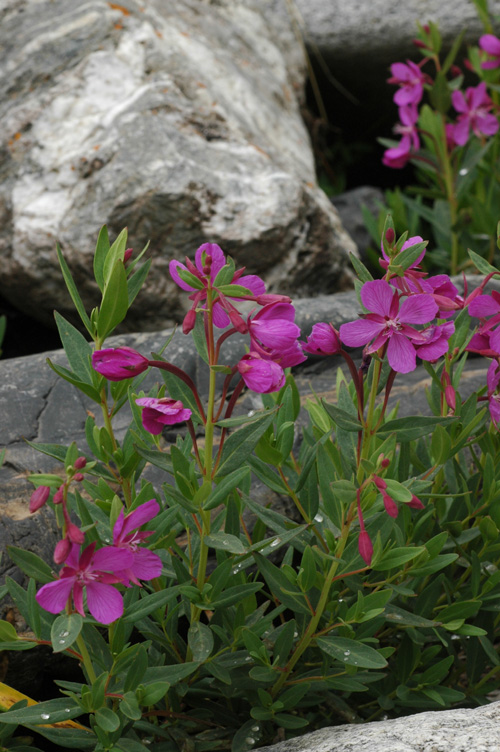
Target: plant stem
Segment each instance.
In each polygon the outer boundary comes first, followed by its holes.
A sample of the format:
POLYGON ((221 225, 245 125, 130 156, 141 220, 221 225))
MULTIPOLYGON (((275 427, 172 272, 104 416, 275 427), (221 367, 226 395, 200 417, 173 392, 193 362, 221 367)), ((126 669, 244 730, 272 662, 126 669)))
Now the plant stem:
POLYGON ((82 661, 88 677, 89 681, 93 684, 96 680, 96 675, 92 664, 91 659, 84 640, 81 634, 79 634, 76 640, 76 643, 80 651, 82 657, 82 661))

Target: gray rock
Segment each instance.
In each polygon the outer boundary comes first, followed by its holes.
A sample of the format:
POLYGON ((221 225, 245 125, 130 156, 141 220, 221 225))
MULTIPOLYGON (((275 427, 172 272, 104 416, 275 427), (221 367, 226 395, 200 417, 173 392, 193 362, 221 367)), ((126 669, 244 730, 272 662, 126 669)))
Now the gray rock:
POLYGON ((126 327, 157 330, 180 319, 185 299, 168 275, 168 260, 191 255, 202 242, 216 242, 251 271, 268 275, 269 282, 306 295, 333 291, 349 284, 346 251, 355 249, 328 200, 316 185, 312 152, 298 104, 303 96, 304 60, 290 23, 264 2, 179 0, 174 2, 125 0, 123 5, 97 0, 84 5, 68 0, 8 0, 3 4, 0 44, 6 51, 0 69, 0 122, 6 137, 0 174, 0 251, 3 263, 0 292, 32 316, 49 322, 53 306, 66 315, 70 308, 54 250, 59 241, 88 308, 96 304, 96 289, 91 277, 92 255, 99 226, 107 223, 112 237, 128 225, 130 246, 138 250, 150 239, 153 268, 126 327))
POLYGON ((423 712, 412 716, 358 725, 352 724, 322 729, 306 735, 266 747, 261 747, 261 752, 500 752, 500 701, 473 709, 460 709, 432 712, 423 712))
POLYGON ((381 205, 385 205, 384 192, 379 188, 372 186, 361 186, 330 198, 336 208, 344 227, 357 246, 359 254, 362 259, 366 259, 366 248, 374 246, 374 242, 365 224, 363 216, 363 208, 366 207, 374 216, 378 217, 381 205))

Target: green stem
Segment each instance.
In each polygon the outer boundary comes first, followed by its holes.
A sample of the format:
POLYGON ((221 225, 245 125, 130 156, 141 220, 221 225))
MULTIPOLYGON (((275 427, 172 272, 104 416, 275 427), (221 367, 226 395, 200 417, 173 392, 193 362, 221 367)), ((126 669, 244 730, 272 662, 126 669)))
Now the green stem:
POLYGON ((89 681, 93 684, 96 680, 96 675, 92 664, 91 659, 84 640, 81 634, 76 638, 76 643, 79 649, 80 653, 82 657, 82 661, 88 677, 89 681))

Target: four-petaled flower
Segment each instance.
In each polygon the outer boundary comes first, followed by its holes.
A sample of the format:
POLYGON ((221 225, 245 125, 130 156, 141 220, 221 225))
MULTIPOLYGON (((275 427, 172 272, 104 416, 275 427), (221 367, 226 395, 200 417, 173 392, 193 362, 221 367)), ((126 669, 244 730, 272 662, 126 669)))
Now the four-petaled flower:
POLYGON ((490 111, 493 104, 486 90, 486 82, 481 82, 478 86, 466 88, 465 96, 459 89, 452 92, 452 103, 456 111, 460 113, 453 131, 453 136, 456 143, 461 146, 465 145, 469 137, 470 128, 477 137, 494 135, 498 130, 499 126, 497 118, 490 111))
POLYGON ((93 617, 102 624, 108 624, 123 616, 123 597, 113 585, 122 582, 122 577, 116 573, 133 567, 134 555, 131 551, 110 546, 95 550, 96 544, 92 543, 79 555, 80 546, 74 543, 57 580, 43 585, 36 595, 36 599, 40 606, 51 613, 59 613, 64 610, 71 596, 76 610, 80 615, 85 616, 83 596, 85 588, 88 609, 93 617))
POLYGON ((483 69, 492 69, 500 67, 500 39, 491 34, 485 34, 479 38, 479 47, 493 57, 493 59, 484 61, 480 64, 483 69))
POLYGON ((113 547, 127 550, 133 554, 133 564, 125 570, 118 573, 121 577, 123 584, 128 585, 130 580, 135 584, 140 585, 139 580, 150 580, 160 576, 162 569, 162 562, 158 555, 146 548, 140 546, 155 531, 142 531, 136 530, 155 517, 160 510, 159 504, 153 499, 144 503, 126 515, 122 509, 113 528, 113 547))
POLYGON ((399 85, 400 87, 393 97, 394 101, 398 106, 402 106, 410 104, 418 104, 422 98, 423 94, 423 86, 427 78, 418 65, 408 59, 406 63, 397 62, 391 65, 391 70, 392 76, 388 79, 388 83, 399 85))
POLYGON ((407 373, 416 369, 416 352, 415 345, 426 343, 425 336, 409 324, 428 324, 436 315, 438 307, 431 295, 425 294, 411 295, 400 304, 399 294, 384 280, 373 280, 365 283, 361 289, 361 299, 363 304, 370 312, 358 320, 341 325, 339 332, 342 342, 353 347, 365 345, 375 338, 372 344, 364 351, 368 354, 375 352, 387 342, 387 355, 390 366, 396 372, 407 373))
POLYGON ((170 425, 185 421, 191 417, 192 411, 184 407, 182 402, 171 398, 138 398, 135 402, 144 408, 142 412, 142 422, 145 429, 154 435, 159 435, 162 431, 165 425, 170 425))
POLYGON ((402 168, 406 165, 411 158, 413 153, 417 152, 420 148, 420 141, 416 124, 418 120, 418 112, 415 105, 408 105, 399 107, 400 122, 394 126, 394 132, 402 136, 400 143, 395 147, 387 149, 384 153, 382 161, 384 165, 395 169, 402 168))

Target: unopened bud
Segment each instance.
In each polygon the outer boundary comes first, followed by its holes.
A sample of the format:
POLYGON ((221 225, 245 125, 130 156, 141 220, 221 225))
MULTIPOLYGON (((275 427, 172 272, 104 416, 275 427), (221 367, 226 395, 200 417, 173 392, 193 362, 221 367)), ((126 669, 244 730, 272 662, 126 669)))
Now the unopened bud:
POLYGON ((381 467, 383 468, 387 468, 390 466, 391 460, 388 458, 383 458, 381 462, 381 467))
POLYGON ((424 504, 422 502, 418 497, 413 494, 411 501, 407 505, 411 508, 420 510, 424 508, 424 504))
POLYGON ((196 312, 194 309, 190 309, 185 316, 183 322, 182 326, 182 330, 185 335, 189 334, 193 329, 195 325, 196 321, 196 312))
POLYGON ((235 310, 231 310, 229 313, 229 317, 233 325, 240 333, 245 334, 248 332, 248 328, 245 322, 239 312, 235 310))
POLYGON ((50 494, 50 487, 46 486, 39 486, 31 495, 29 505, 29 510, 32 514, 45 505, 50 494))
POLYGON ((456 65, 452 65, 450 69, 450 72, 453 78, 455 78, 462 75, 462 72, 460 68, 456 65))
POLYGON ((387 484, 386 483, 383 479, 378 476, 374 475, 373 477, 373 481, 377 488, 382 491, 386 489, 387 488, 387 484))
POLYGON ((133 254, 133 249, 131 248, 127 249, 126 248, 124 255, 124 264, 127 264, 128 262, 131 258, 133 254))
POLYGON ((466 68, 470 71, 474 72, 474 70, 475 70, 473 65, 468 58, 465 58, 463 62, 465 68, 466 68))
POLYGON ((371 564, 373 553, 373 545, 371 540, 367 532, 364 530, 360 532, 358 540, 358 549, 360 554, 362 558, 368 566, 371 564))
POLYGON ((74 464, 74 468, 77 469, 82 469, 86 467, 87 462, 86 458, 84 456, 80 456, 75 460, 74 464))
POLYGON ((63 490, 63 486, 61 486, 56 492, 53 497, 53 503, 57 505, 62 503, 64 498, 63 490))
POLYGON ((74 477, 73 475, 73 480, 77 482, 80 482, 84 480, 84 475, 81 473, 75 473, 74 477))
POLYGON ((386 242, 390 245, 394 244, 395 237, 395 233, 393 228, 389 227, 386 231, 385 236, 386 242))
POLYGON ((64 538, 57 543, 54 552, 53 557, 55 564, 60 564, 64 562, 68 556, 71 550, 71 542, 68 538, 64 538))
POLYGON ((67 527, 67 538, 73 543, 80 545, 84 542, 85 537, 83 532, 75 525, 73 523, 69 523, 67 527))
POLYGON ((421 40, 417 39, 413 39, 412 41, 413 45, 420 49, 428 49, 428 45, 426 44, 421 40))
POLYGON ((385 509, 388 515, 394 518, 398 517, 398 508, 396 504, 392 498, 385 493, 383 493, 383 500, 385 509))

